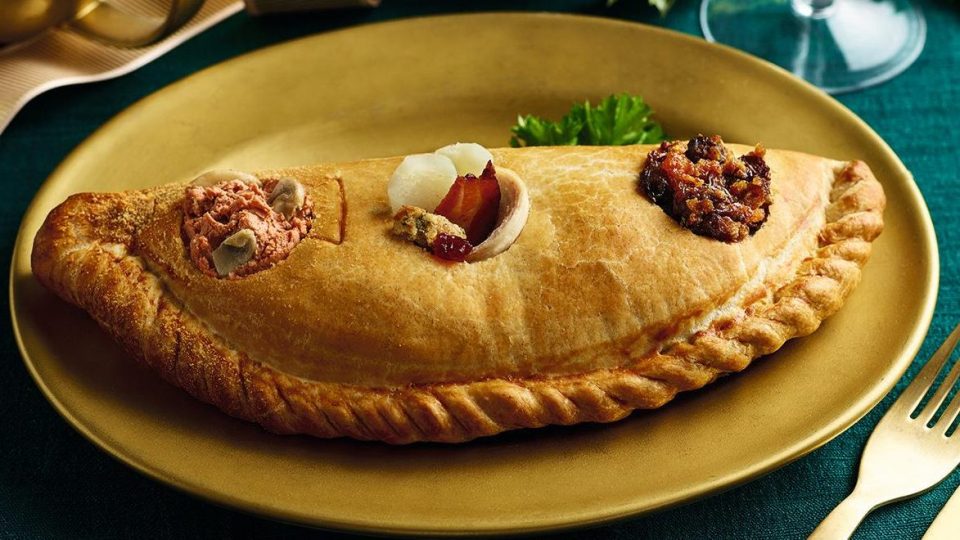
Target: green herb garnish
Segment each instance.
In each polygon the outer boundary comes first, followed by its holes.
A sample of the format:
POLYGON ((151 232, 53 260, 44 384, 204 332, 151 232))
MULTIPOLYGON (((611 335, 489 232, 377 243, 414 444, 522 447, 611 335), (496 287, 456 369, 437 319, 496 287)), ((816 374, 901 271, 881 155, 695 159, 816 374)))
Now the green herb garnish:
POLYGON ((528 146, 580 145, 623 145, 657 143, 666 139, 661 125, 651 118, 653 111, 640 97, 624 93, 607 97, 594 107, 587 101, 573 105, 571 109, 558 123, 532 115, 519 116, 516 125, 511 128, 512 135, 510 145, 515 147, 528 146))
POLYGON ((510 144, 515 147, 524 146, 543 146, 574 145, 578 144, 579 136, 584 127, 584 120, 578 115, 567 114, 560 122, 555 122, 531 115, 519 116, 516 125, 511 130, 514 135, 511 139, 510 144))

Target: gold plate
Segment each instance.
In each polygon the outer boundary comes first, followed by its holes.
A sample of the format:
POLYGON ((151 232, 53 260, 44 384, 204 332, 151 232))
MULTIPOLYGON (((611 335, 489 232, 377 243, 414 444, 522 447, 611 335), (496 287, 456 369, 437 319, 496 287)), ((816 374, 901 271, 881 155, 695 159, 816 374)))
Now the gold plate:
POLYGON ((24 217, 12 262, 11 297, 14 324, 23 356, 38 385, 68 422, 107 452, 149 476, 218 503, 284 520, 319 526, 388 533, 523 532, 592 524, 678 504, 763 474, 818 447, 860 418, 890 390, 916 354, 932 314, 939 277, 936 241, 927 209, 910 175, 888 146, 862 121, 825 94, 760 60, 674 32, 611 20, 544 14, 482 14, 405 20, 328 33, 272 47, 217 65, 157 92, 117 116, 74 151, 42 187, 24 217), (861 284, 844 308, 809 338, 797 340, 751 368, 651 412, 639 412, 621 423, 523 431, 457 446, 421 444, 407 447, 272 435, 196 401, 136 365, 82 313, 40 287, 30 275, 29 256, 34 235, 48 211, 72 192, 137 188, 189 177, 217 165, 251 169, 427 151, 457 140, 503 146, 518 112, 560 116, 574 100, 597 99, 620 90, 643 94, 673 136, 720 132, 726 139, 868 162, 883 183, 889 199, 886 232, 879 238, 861 284))

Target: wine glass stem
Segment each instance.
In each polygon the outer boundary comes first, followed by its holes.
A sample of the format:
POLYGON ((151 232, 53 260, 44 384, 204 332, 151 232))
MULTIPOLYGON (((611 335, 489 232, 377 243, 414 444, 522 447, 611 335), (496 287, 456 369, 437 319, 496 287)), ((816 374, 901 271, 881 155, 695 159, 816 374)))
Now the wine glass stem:
POLYGON ((822 19, 830 16, 836 7, 836 0, 792 0, 791 3, 794 12, 801 16, 816 19, 822 19))

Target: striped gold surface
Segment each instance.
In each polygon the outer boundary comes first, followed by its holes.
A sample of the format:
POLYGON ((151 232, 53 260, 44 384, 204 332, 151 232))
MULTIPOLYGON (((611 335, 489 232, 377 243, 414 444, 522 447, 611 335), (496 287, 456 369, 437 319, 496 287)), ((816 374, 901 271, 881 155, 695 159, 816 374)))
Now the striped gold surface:
MULTIPOLYGON (((95 41, 63 28, 52 29, 29 41, 0 49, 0 133, 12 118, 30 99, 47 90, 66 85, 103 80, 130 72, 158 57, 191 37, 243 8, 242 0, 206 0, 198 13, 178 30, 154 45, 135 49, 118 48, 95 41)), ((133 12, 147 16, 163 17, 157 9, 158 3, 147 0, 136 0, 128 5, 133 12)))

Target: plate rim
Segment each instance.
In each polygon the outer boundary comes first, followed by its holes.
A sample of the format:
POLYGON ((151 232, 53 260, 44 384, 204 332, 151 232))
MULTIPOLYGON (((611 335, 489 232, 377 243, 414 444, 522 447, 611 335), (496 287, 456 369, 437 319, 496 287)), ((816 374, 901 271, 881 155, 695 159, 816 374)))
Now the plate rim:
POLYGON ((14 337, 22 359, 33 381, 61 417, 73 428, 109 456, 149 478, 190 496, 240 512, 321 529, 391 535, 427 534, 441 536, 524 534, 588 527, 624 520, 686 504, 738 486, 763 476, 818 449, 844 432, 870 412, 894 387, 912 363, 924 341, 932 320, 939 292, 940 262, 938 243, 929 209, 913 175, 883 138, 849 108, 819 89, 776 65, 725 45, 707 42, 693 35, 643 23, 600 16, 552 12, 536 12, 511 10, 417 16, 357 24, 328 31, 322 31, 242 53, 206 67, 154 90, 126 107, 92 132, 70 151, 41 184, 22 215, 12 253, 8 283, 9 309, 14 337), (160 469, 111 445, 107 439, 91 430, 71 413, 40 376, 23 340, 17 315, 16 271, 25 256, 28 268, 30 253, 21 256, 27 236, 33 236, 36 231, 25 231, 26 218, 35 213, 44 195, 82 153, 114 125, 148 106, 168 90, 221 69, 230 64, 285 47, 296 48, 306 42, 337 34, 387 25, 402 25, 430 19, 482 18, 504 16, 531 20, 557 18, 580 20, 592 24, 631 27, 712 48, 772 71, 798 85, 874 138, 882 152, 909 181, 904 183, 909 197, 908 205, 918 209, 923 236, 921 249, 930 260, 922 311, 902 349, 902 353, 891 365, 889 380, 876 385, 844 410, 845 414, 824 425, 801 441, 750 466, 701 484, 696 488, 654 506, 624 503, 606 512, 595 512, 589 517, 547 520, 542 518, 536 523, 520 526, 474 528, 467 526, 430 528, 387 524, 359 519, 338 519, 334 516, 316 516, 306 519, 302 515, 235 499, 226 493, 172 477, 160 469))

